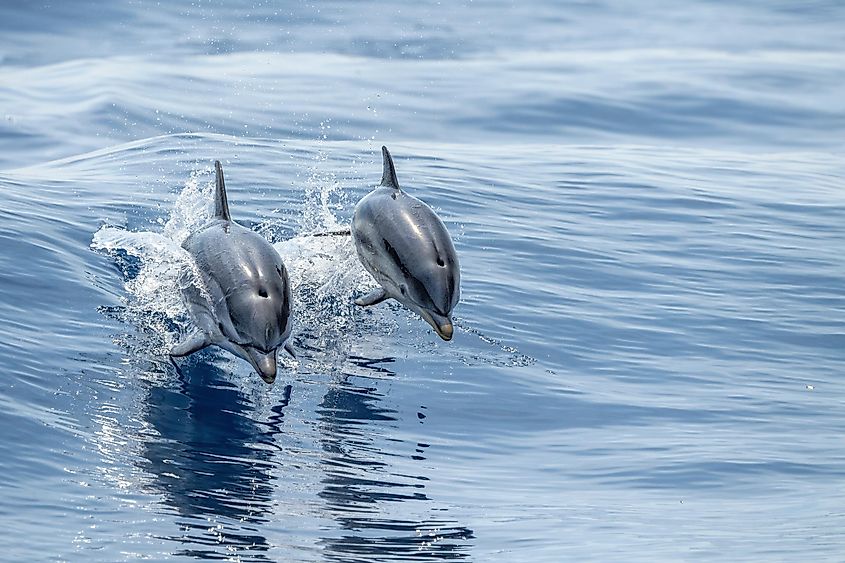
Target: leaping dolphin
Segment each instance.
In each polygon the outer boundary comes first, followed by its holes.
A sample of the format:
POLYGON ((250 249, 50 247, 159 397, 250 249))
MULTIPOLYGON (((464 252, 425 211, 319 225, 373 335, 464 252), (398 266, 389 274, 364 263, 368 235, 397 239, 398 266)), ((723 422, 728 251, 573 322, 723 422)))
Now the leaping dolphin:
POLYGON ((429 206, 400 189, 392 158, 386 147, 382 147, 383 159, 383 175, 380 186, 364 197, 355 207, 351 231, 357 253, 364 267, 382 287, 354 301, 361 306, 375 305, 391 297, 419 315, 430 324, 441 338, 448 341, 453 335, 452 311, 458 302, 460 293, 460 269, 454 245, 443 223, 429 206))
POLYGON ((182 245, 192 258, 196 267, 193 275, 199 280, 183 280, 181 293, 197 329, 172 348, 170 355, 174 357, 186 356, 214 344, 248 361, 265 382, 274 383, 277 371, 276 355, 281 346, 293 356, 293 349, 287 341, 291 332, 291 293, 287 272, 280 256, 269 242, 257 233, 234 222, 230 216, 222 168, 220 161, 215 161, 216 177, 215 206, 213 218, 197 232, 191 234, 182 245))

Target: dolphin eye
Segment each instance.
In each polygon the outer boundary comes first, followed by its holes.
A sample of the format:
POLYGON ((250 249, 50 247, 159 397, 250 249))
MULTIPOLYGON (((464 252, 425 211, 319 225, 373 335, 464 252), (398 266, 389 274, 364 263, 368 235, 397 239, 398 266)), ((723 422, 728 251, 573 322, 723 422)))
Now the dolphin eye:
POLYGON ((263 298, 268 298, 268 295, 266 289, 262 287, 258 291, 258 295, 263 298))
POLYGON ((403 284, 401 287, 400 285, 400 291, 403 296, 406 294, 406 288, 403 284))
POLYGON ((437 261, 436 260, 437 265, 441 267, 445 267, 445 263, 444 263, 443 259, 438 256, 437 261))

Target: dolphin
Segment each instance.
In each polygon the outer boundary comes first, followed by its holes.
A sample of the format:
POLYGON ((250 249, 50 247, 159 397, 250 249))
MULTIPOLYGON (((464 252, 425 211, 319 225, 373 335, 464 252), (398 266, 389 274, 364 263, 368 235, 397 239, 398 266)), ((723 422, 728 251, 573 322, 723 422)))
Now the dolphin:
POLYGON ((269 242, 259 234, 234 222, 230 215, 222 167, 219 161, 215 161, 216 179, 214 214, 210 221, 187 238, 182 245, 192 258, 195 266, 193 274, 187 271, 181 282, 183 299, 197 328, 169 351, 172 358, 186 356, 213 344, 249 362, 266 383, 274 383, 277 371, 277 351, 282 347, 294 357, 294 352, 288 340, 291 332, 291 292, 287 271, 280 256, 269 242))
POLYGON ((354 301, 357 305, 370 307, 392 297, 418 315, 430 325, 443 340, 450 341, 453 335, 452 311, 458 302, 460 293, 460 270, 455 248, 444 224, 429 206, 400 188, 392 158, 387 148, 383 146, 383 174, 380 186, 362 198, 356 206, 351 226, 351 233, 358 256, 363 266, 382 287, 354 301))

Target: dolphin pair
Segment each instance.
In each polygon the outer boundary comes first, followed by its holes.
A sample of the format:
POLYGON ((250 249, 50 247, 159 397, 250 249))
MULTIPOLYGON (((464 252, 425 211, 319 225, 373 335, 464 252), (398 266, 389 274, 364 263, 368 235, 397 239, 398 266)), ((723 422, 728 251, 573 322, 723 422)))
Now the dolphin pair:
MULTIPOLYGON (((279 348, 284 348, 293 356, 294 352, 288 341, 291 331, 291 291, 287 273, 281 258, 269 242, 258 234, 232 221, 229 210, 222 167, 216 160, 215 210, 211 220, 185 240, 182 246, 191 256, 196 266, 193 279, 183 282, 183 297, 190 314, 198 328, 170 350, 171 357, 186 356, 213 344, 248 361, 265 382, 273 383, 277 373, 276 359, 279 348)), ((452 312, 460 296, 460 270, 454 246, 445 226, 429 206, 400 189, 392 157, 386 147, 382 147, 384 164, 381 184, 356 205, 350 230, 360 262, 379 284, 380 288, 354 301, 361 306, 369 306, 393 298, 422 317, 443 340, 451 340, 453 332, 452 312)))
POLYGON ((189 312, 198 328, 171 349, 170 355, 174 357, 186 356, 213 344, 248 361, 265 382, 274 383, 277 371, 277 351, 283 347, 293 356, 293 349, 287 341, 291 332, 291 294, 287 271, 280 256, 269 242, 257 233, 234 222, 230 216, 222 167, 219 161, 215 161, 216 181, 213 218, 184 241, 182 246, 191 256, 196 266, 193 279, 184 280, 182 294, 189 312))
POLYGON ((430 207, 418 199, 406 193, 400 188, 392 158, 387 148, 383 146, 383 174, 380 186, 361 199, 354 210, 351 232, 358 256, 362 265, 382 287, 354 301, 361 306, 370 306, 392 298, 422 317, 444 341, 452 340, 453 332, 452 311, 458 302, 460 294, 460 269, 454 245, 443 223, 430 207))

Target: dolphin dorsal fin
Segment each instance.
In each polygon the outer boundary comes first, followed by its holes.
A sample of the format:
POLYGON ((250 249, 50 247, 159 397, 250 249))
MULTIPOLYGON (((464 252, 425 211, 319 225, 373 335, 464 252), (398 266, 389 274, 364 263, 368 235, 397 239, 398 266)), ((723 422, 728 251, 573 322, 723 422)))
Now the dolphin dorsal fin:
POLYGON ((382 146, 383 160, 383 176, 381 182, 381 186, 392 187, 397 190, 400 189, 393 161, 389 151, 386 146, 382 146))
POLYGON ((216 184, 214 200, 215 205, 214 210, 214 216, 227 221, 231 221, 228 203, 222 166, 219 160, 215 160, 216 180, 216 184))

